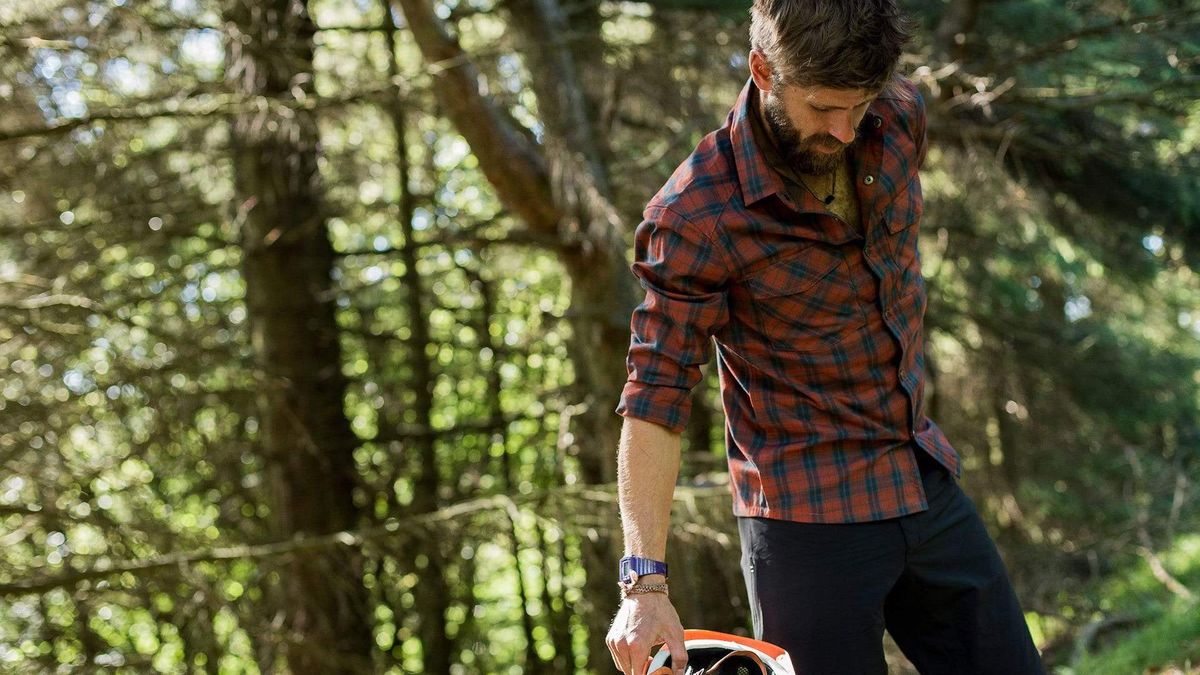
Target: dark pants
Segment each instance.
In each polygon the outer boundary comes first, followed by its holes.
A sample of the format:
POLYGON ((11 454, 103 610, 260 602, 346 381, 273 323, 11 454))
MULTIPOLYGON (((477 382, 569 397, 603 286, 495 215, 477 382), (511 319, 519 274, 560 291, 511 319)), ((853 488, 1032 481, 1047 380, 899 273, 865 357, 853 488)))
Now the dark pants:
POLYGON ((743 569, 749 596, 755 636, 788 650, 799 675, 887 675, 882 643, 885 628, 922 675, 1045 674, 1000 556, 974 506, 953 477, 923 451, 915 450, 930 507, 926 511, 880 521, 846 524, 801 523, 754 517, 738 517, 743 569))

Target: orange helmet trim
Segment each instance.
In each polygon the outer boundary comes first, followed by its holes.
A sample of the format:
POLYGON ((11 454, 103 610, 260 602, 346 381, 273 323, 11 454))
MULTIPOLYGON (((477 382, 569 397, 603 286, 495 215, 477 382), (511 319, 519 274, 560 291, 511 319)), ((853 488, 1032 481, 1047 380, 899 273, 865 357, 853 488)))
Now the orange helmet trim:
POLYGON ((684 629, 684 640, 699 639, 708 639, 723 640, 739 644, 756 649, 774 659, 778 659, 786 654, 786 650, 776 645, 763 641, 741 636, 714 631, 699 629, 684 629))

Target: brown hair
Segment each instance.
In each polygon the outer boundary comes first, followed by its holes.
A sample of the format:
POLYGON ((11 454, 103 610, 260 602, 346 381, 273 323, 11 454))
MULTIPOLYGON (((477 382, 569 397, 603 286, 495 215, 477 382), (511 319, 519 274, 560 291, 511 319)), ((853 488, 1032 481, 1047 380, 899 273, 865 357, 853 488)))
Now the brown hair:
POLYGON ((873 92, 887 91, 894 95, 903 93, 896 81, 896 69, 903 47, 911 37, 912 25, 898 8, 895 0, 754 0, 751 9, 750 43, 752 48, 763 53, 772 70, 772 79, 776 85, 820 86, 842 89, 862 89, 873 92))

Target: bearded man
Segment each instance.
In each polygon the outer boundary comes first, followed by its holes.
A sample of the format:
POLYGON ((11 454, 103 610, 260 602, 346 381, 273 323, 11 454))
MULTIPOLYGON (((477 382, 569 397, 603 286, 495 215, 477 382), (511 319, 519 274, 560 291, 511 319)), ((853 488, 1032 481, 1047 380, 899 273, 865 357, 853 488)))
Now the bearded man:
POLYGON ((618 568, 624 599, 606 638, 615 664, 626 674, 640 673, 652 646, 665 643, 680 674, 686 661, 681 623, 666 591, 666 547, 670 510, 692 390, 716 347, 733 512, 737 516, 754 637, 785 648, 802 675, 887 674, 882 642, 885 628, 920 673, 1023 675, 1045 672, 1002 561, 971 500, 960 490, 960 455, 925 411, 923 318, 927 301, 917 244, 923 205, 919 173, 927 150, 925 105, 915 86, 896 72, 910 29, 894 0, 755 0, 751 12, 749 77, 723 126, 705 137, 648 204, 636 232, 633 271, 647 292, 631 319, 628 378, 615 412, 625 417, 618 457, 619 493, 626 554, 618 568))

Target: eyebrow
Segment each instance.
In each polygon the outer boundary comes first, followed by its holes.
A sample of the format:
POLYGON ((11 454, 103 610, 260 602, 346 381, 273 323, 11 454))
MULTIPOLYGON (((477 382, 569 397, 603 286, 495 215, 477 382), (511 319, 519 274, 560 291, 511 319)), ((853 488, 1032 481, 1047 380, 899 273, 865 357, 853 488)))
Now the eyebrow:
POLYGON ((832 110, 848 110, 863 104, 863 103, 867 103, 874 99, 878 95, 871 95, 853 106, 843 107, 827 105, 811 101, 808 101, 809 105, 815 108, 822 108, 832 110))

